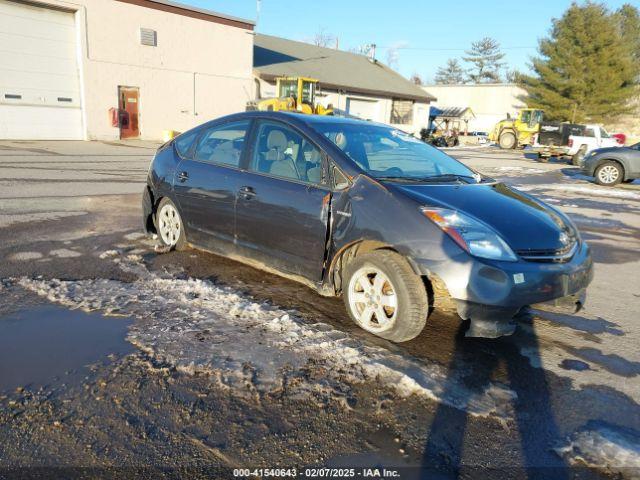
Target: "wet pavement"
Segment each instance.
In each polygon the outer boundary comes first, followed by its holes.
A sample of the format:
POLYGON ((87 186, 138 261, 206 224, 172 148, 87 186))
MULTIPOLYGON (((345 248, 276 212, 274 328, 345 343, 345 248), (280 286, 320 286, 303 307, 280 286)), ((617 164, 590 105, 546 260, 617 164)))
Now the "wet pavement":
POLYGON ((88 313, 78 310, 71 310, 54 305, 45 305, 22 310, 0 317, 0 393, 6 393, 21 388, 35 389, 62 382, 67 383, 77 381, 81 378, 87 365, 106 360, 108 355, 122 356, 131 353, 135 348, 125 340, 131 319, 112 317, 107 318, 97 313, 88 313))
MULTIPOLYGON (((150 478, 175 475, 178 468, 192 478, 229 478, 229 468, 322 465, 423 466, 433 478, 632 478, 640 473, 640 384, 638 258, 640 247, 640 185, 632 184, 604 192, 579 176, 570 166, 557 162, 543 164, 523 159, 514 152, 464 149, 448 151, 482 172, 528 190, 570 214, 595 252, 596 274, 585 310, 572 316, 536 308, 523 318, 514 336, 497 340, 464 339, 464 328, 445 295, 437 295, 436 308, 421 336, 399 346, 364 333, 349 321, 341 299, 323 298, 301 285, 210 254, 192 250, 157 255, 151 241, 139 235, 139 196, 135 194, 44 198, 0 204, 0 257, 0 375, 0 457, 0 468, 23 466, 87 466, 129 475, 137 465, 146 467, 135 473, 150 478)), ((105 146, 114 157, 131 147, 105 146)), ((31 146, 23 155, 48 156, 31 146)), ((58 150, 55 168, 68 159, 58 150)), ((420 478, 415 468, 402 478, 420 478)))

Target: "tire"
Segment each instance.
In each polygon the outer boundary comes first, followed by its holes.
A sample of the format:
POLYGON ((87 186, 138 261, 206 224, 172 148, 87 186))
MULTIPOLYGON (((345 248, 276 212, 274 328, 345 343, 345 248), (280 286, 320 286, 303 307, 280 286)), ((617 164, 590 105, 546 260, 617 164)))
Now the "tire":
POLYGON ((164 246, 177 250, 184 250, 186 247, 186 237, 182 220, 177 207, 169 198, 165 197, 161 201, 158 206, 156 213, 156 226, 158 233, 158 237, 164 246))
POLYGON ((428 314, 428 301, 426 289, 420 277, 414 273, 408 262, 398 253, 387 250, 378 250, 358 256, 345 267, 343 296, 346 308, 353 321, 365 330, 378 336, 394 342, 404 342, 417 337, 424 328, 428 314), (378 316, 385 318, 380 320, 378 316))
POLYGON ((613 186, 621 182, 624 177, 624 171, 619 163, 612 161, 605 161, 597 167, 594 173, 596 183, 605 186, 613 186))
POLYGON ((583 145, 580 148, 576 154, 572 156, 571 161, 572 165, 576 166, 580 166, 581 163, 585 156, 587 147, 583 145))
POLYGON ((517 144, 517 140, 516 135, 512 132, 504 132, 500 134, 499 140, 499 144, 500 148, 505 149, 514 149, 517 144))

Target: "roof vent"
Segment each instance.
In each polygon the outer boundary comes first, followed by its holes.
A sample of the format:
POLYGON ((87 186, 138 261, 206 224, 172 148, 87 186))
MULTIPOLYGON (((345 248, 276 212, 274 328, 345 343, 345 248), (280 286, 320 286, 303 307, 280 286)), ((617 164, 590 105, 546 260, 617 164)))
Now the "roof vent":
POLYGON ((157 46, 157 33, 154 29, 140 28, 140 41, 141 45, 153 46, 157 46))

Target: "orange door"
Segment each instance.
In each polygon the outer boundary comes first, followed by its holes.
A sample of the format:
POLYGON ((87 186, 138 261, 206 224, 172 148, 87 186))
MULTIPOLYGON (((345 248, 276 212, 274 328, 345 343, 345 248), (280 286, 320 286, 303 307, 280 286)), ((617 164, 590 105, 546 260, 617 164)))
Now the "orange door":
POLYGON ((139 137, 139 91, 137 87, 118 87, 119 102, 120 116, 119 120, 120 130, 120 138, 122 139, 139 137))

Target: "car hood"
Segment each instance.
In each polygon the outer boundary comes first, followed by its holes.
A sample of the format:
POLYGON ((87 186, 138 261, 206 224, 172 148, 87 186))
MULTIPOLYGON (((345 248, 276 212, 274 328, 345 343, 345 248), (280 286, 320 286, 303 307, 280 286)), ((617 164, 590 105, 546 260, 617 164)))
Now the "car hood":
POLYGON ((491 227, 515 250, 544 249, 564 249, 567 245, 567 238, 575 238, 576 233, 571 225, 551 207, 502 183, 453 185, 446 184, 398 185, 401 190, 424 206, 451 208, 472 216, 491 227))
POLYGON ((614 152, 618 153, 628 149, 627 148, 623 146, 614 146, 610 147, 606 147, 595 149, 591 152, 595 152, 595 154, 609 153, 614 152))

